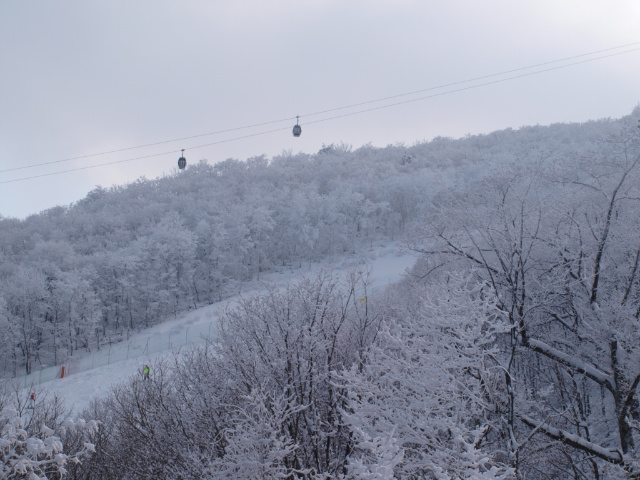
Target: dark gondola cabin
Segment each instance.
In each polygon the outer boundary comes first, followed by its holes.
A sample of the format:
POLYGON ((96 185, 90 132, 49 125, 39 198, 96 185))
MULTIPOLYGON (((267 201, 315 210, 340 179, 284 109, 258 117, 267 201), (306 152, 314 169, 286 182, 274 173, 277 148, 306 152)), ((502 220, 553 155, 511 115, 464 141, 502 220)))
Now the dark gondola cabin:
POLYGON ((182 149, 182 155, 179 159, 178 161, 178 165, 179 169, 183 170, 186 166, 186 160, 184 156, 184 149, 182 149))
POLYGON ((297 117, 297 122, 296 124, 293 128, 293 136, 295 137, 299 137, 301 134, 301 128, 298 121, 299 119, 299 117, 297 117))

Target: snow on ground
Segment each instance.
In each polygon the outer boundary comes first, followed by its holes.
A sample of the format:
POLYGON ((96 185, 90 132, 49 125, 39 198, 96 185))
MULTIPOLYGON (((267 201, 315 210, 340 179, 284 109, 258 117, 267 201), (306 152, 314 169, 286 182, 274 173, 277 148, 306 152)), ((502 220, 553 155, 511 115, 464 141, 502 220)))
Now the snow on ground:
MULTIPOLYGON (((39 384, 44 393, 55 393, 64 398, 74 412, 79 413, 88 406, 94 397, 107 395, 113 385, 126 380, 133 375, 140 377, 143 365, 184 345, 203 342, 205 337, 214 334, 219 316, 228 306, 232 306, 238 297, 234 297, 193 311, 183 313, 176 318, 162 323, 133 336, 129 340, 110 346, 103 346, 99 352, 73 360, 68 365, 69 376, 46 381, 46 375, 35 373, 29 378, 22 378, 23 385, 39 384)), ((372 280, 371 293, 399 280, 416 259, 416 254, 402 249, 398 243, 386 246, 381 245, 361 255, 351 255, 334 262, 283 271, 266 276, 244 288, 240 295, 248 295, 262 291, 266 282, 284 285, 304 275, 312 275, 321 269, 343 272, 356 265, 366 265, 371 268, 372 280)), ((23 388, 25 399, 32 388, 23 388)), ((52 372, 59 371, 53 366, 52 372)))

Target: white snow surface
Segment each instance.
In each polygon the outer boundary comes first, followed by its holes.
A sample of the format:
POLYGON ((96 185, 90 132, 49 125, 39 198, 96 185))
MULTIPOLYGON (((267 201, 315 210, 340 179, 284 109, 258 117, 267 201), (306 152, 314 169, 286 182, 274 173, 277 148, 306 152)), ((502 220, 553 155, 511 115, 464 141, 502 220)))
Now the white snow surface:
POLYGON ((115 384, 125 381, 132 375, 140 377, 143 366, 153 360, 187 344, 202 342, 206 336, 214 335, 219 316, 228 307, 232 307, 239 297, 263 292, 267 283, 283 286, 305 275, 312 275, 323 269, 338 273, 345 272, 357 265, 370 266, 372 279, 369 295, 381 290, 389 284, 397 282, 415 262, 417 254, 402 248, 400 242, 368 249, 365 253, 344 257, 338 261, 306 266, 298 269, 289 269, 263 276, 260 280, 244 286, 239 295, 180 315, 176 318, 159 324, 130 337, 128 341, 104 346, 96 353, 71 360, 65 365, 68 373, 64 378, 45 379, 58 375, 61 366, 52 367, 49 375, 37 372, 29 376, 16 379, 24 385, 23 392, 26 398, 34 388, 42 392, 38 395, 57 393, 76 414, 87 408, 93 398, 107 395, 115 384), (26 386, 40 383, 40 387, 26 386))

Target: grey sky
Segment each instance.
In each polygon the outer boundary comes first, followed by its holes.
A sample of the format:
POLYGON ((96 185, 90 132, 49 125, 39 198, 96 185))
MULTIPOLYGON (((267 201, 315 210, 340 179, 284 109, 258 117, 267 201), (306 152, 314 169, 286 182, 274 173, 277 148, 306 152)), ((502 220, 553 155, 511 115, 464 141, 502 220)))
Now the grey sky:
MULTIPOLYGON (((524 125, 575 122, 627 115, 639 101, 640 50, 588 63, 320 123, 309 123, 329 117, 451 90, 473 83, 315 116, 307 114, 479 77, 639 41, 640 2, 572 0, 323 1, 279 0, 262 1, 64 0, 55 1, 0 0, 0 182, 162 153, 166 155, 0 185, 0 215, 21 217, 58 205, 74 203, 97 185, 105 187, 173 172, 182 147, 190 165, 205 157, 211 163, 229 158, 245 159, 259 154, 276 155, 285 151, 315 153, 325 144, 345 142, 355 148, 370 142, 376 146, 429 140, 438 135, 457 137, 524 125), (282 123, 33 168, 5 170, 260 123, 289 118, 282 123), (283 131, 199 148, 193 147, 279 128, 283 131), (290 129, 301 114, 302 136, 294 139, 290 129)), ((638 45, 607 53, 638 49, 638 45)))

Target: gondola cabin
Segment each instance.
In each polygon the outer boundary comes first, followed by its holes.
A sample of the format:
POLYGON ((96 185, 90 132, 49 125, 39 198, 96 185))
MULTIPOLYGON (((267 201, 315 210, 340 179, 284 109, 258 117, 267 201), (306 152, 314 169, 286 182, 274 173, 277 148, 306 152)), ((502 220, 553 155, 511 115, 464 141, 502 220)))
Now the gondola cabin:
POLYGON ((181 170, 185 169, 186 165, 186 159, 184 156, 184 149, 182 149, 182 154, 178 161, 178 166, 180 170, 181 170))
POLYGON ((293 136, 295 137, 299 137, 301 134, 301 127, 299 124, 299 116, 297 116, 297 122, 295 126, 293 128, 293 136))

